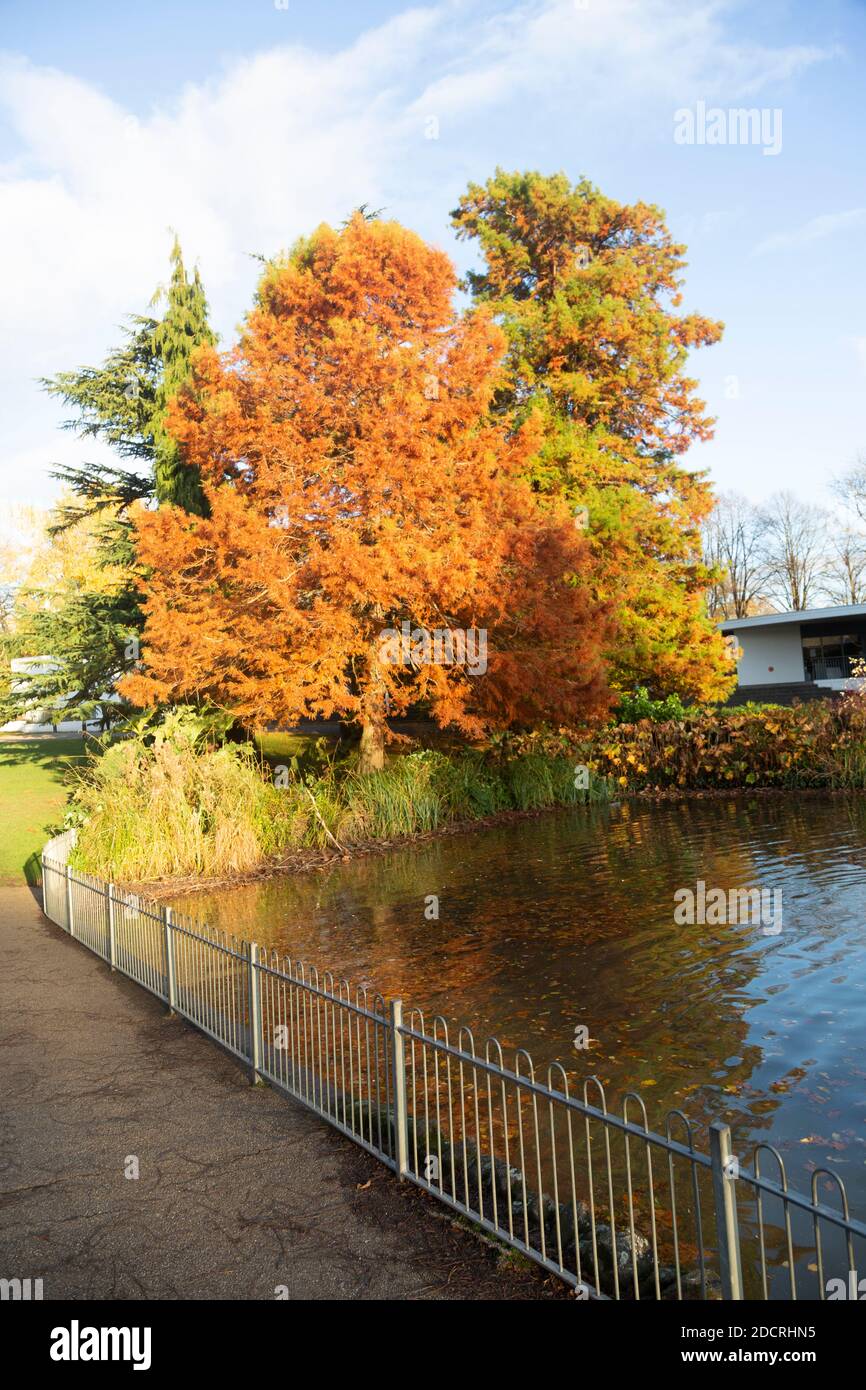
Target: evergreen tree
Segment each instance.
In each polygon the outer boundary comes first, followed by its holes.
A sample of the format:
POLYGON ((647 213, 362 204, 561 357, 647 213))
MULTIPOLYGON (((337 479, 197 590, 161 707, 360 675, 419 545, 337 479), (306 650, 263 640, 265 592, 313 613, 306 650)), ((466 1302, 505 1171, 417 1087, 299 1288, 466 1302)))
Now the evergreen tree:
POLYGON ((156 300, 164 293, 167 303, 166 313, 153 330, 152 339, 154 354, 162 369, 156 389, 152 421, 154 490, 158 501, 175 505, 190 513, 204 515, 206 510, 200 477, 195 469, 182 463, 178 444, 166 430, 166 413, 168 404, 189 378, 192 352, 202 344, 213 345, 215 340, 207 322, 207 303, 197 268, 191 280, 187 278, 179 243, 176 238, 171 255, 173 270, 168 290, 157 295, 156 300))
POLYGON ((121 569, 121 581, 109 588, 66 585, 59 591, 32 589, 20 595, 14 634, 2 642, 4 675, 0 679, 0 713, 9 719, 36 705, 64 710, 72 717, 91 716, 95 705, 138 660, 138 636, 143 627, 129 514, 130 505, 140 500, 171 504, 200 515, 205 511, 199 474, 181 463, 177 447, 164 427, 168 404, 189 376, 192 352, 200 345, 215 343, 207 319, 207 303, 198 271, 189 279, 175 238, 170 285, 156 294, 150 307, 166 302, 162 317, 130 315, 121 345, 109 353, 102 365, 61 372, 41 384, 75 411, 63 425, 83 440, 97 439, 109 445, 121 461, 118 466, 87 463, 52 471, 73 493, 55 511, 52 529, 58 534, 99 515, 99 553, 103 566, 121 569), (11 675, 8 664, 12 656, 50 656, 52 669, 11 675))

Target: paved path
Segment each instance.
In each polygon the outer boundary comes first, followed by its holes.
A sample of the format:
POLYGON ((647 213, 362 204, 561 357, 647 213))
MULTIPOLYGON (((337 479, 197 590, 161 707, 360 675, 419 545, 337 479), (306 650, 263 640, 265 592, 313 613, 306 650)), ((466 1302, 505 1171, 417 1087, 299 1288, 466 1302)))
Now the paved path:
POLYGON ((536 1272, 504 1269, 497 1253, 454 1225, 422 1192, 397 1182, 390 1172, 304 1109, 265 1087, 253 1088, 235 1061, 148 995, 46 921, 27 888, 0 888, 0 1277, 44 1278, 44 1298, 186 1298, 273 1299, 276 1286, 286 1285, 291 1299, 533 1299, 562 1297, 562 1286, 536 1272), (123 1176, 129 1155, 139 1159, 138 1181, 123 1176))

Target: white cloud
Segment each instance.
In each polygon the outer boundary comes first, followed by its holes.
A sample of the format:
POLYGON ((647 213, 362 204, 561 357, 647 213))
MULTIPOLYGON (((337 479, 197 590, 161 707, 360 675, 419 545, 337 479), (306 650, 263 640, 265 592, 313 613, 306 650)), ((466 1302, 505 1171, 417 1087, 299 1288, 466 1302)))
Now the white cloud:
POLYGON ((186 257, 200 263, 217 324, 229 336, 249 300, 257 269, 247 252, 273 253, 322 220, 338 221, 362 201, 405 211, 437 206, 444 234, 448 209, 433 165, 424 160, 423 121, 435 114, 452 140, 452 177, 470 145, 473 122, 509 107, 512 122, 526 103, 553 103, 573 121, 604 106, 605 122, 635 128, 634 110, 649 103, 668 125, 671 105, 724 93, 732 99, 797 73, 826 54, 796 45, 770 50, 727 40, 729 6, 718 1, 686 7, 677 0, 591 0, 586 11, 569 0, 533 0, 494 12, 473 0, 442 0, 438 5, 405 11, 337 53, 283 46, 236 60, 217 79, 185 87, 171 105, 136 115, 77 77, 10 55, 0 57, 0 106, 18 146, 0 172, 0 235, 6 272, 0 281, 0 310, 5 328, 0 353, 0 414, 8 422, 0 456, 0 480, 7 495, 48 497, 40 458, 96 454, 56 435, 57 409, 41 397, 33 378, 100 358, 115 339, 125 313, 143 309, 167 269, 170 227, 178 229, 186 257))
POLYGON ((755 254, 796 249, 845 231, 866 227, 866 208, 857 208, 842 212, 821 215, 810 220, 798 228, 774 235, 761 242, 755 249, 755 254))
POLYGON ((613 114, 657 98, 683 104, 699 98, 737 100, 792 77, 836 51, 801 45, 773 47, 732 42, 725 35, 735 7, 717 0, 688 5, 673 0, 589 0, 585 9, 570 0, 530 0, 514 9, 506 9, 482 25, 474 42, 466 45, 468 57, 428 84, 417 106, 459 115, 487 106, 491 100, 530 93, 538 97, 561 83, 572 83, 572 105, 585 110, 603 106, 613 114))

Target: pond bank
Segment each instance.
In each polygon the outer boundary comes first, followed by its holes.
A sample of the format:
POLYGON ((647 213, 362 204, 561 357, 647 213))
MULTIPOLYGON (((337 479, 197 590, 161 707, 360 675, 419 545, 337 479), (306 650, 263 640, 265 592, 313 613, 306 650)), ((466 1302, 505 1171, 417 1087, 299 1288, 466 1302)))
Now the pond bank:
MULTIPOLYGON (((242 873, 211 877, 200 875, 150 880, 119 881, 118 886, 127 891, 159 901, 245 886, 291 875, 326 871, 340 864, 450 837, 461 836, 547 817, 560 817, 574 813, 575 806, 558 805, 523 811, 504 811, 490 816, 446 823, 435 830, 348 845, 339 852, 327 848, 317 849, 310 847, 281 856, 242 873)), ((733 801, 743 797, 773 800, 794 800, 857 797, 861 792, 839 789, 762 787, 671 789, 622 791, 618 797, 603 804, 615 809, 623 803, 639 805, 713 801, 733 801)))
POLYGON ((565 814, 574 811, 574 806, 554 806, 525 811, 504 811, 488 817, 446 823, 434 830, 386 839, 364 841, 347 846, 340 852, 324 849, 307 848, 284 855, 248 871, 229 876, 217 877, 193 876, 119 883, 124 890, 159 901, 164 899, 244 886, 294 874, 327 870, 339 864, 450 837, 470 834, 476 831, 536 820, 543 816, 565 814))

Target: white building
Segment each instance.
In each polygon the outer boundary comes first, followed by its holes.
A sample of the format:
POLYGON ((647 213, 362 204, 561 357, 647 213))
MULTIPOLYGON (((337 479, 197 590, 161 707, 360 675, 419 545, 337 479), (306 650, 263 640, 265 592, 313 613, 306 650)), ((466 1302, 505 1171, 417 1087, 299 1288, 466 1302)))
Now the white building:
POLYGON ((720 625, 722 631, 735 642, 740 650, 738 662, 738 686, 734 700, 770 700, 786 704, 792 699, 821 698, 851 685, 852 662, 866 653, 866 604, 770 614, 723 621, 720 625))

